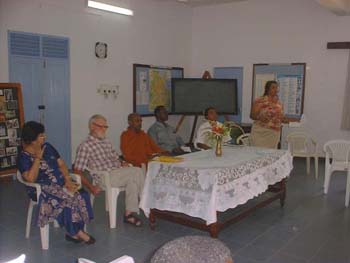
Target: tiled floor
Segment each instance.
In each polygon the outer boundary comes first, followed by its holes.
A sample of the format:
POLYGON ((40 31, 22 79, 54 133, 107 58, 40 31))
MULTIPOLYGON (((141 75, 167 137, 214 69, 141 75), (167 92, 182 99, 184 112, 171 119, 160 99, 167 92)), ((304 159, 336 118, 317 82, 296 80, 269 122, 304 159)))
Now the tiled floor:
MULTIPOLYGON (((324 164, 320 162, 320 176, 317 181, 313 175, 306 177, 304 160, 294 160, 295 167, 287 184, 287 198, 285 208, 281 209, 278 201, 253 213, 248 217, 221 232, 219 238, 231 249, 235 263, 254 263, 258 262, 271 263, 350 263, 350 209, 344 207, 346 173, 337 173, 332 178, 329 194, 325 196, 322 192, 324 164)), ((158 221, 156 231, 151 231, 146 224, 140 229, 120 222, 123 206, 123 195, 119 199, 117 228, 112 230, 108 226, 108 219, 107 214, 104 210, 104 200, 103 195, 97 198, 94 208, 95 219, 88 227, 89 232, 97 238, 97 244, 90 246, 69 243, 63 239, 64 231, 50 227, 50 249, 46 251, 41 250, 40 235, 37 227, 32 227, 31 235, 28 240, 24 238, 26 213, 28 201, 23 186, 15 182, 0 184, 0 262, 17 256, 22 253, 26 254, 28 263, 46 262, 51 263, 73 263, 77 257, 85 257, 100 263, 106 263, 118 257, 126 254, 134 257, 137 263, 142 262, 147 262, 156 249, 166 242, 176 237, 193 234, 207 235, 206 233, 164 221, 158 221)))

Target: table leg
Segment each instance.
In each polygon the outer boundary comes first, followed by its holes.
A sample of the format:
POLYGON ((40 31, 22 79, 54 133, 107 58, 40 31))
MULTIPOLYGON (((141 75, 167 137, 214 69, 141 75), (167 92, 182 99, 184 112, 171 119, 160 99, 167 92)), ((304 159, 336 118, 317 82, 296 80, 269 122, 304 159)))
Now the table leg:
POLYGON ((210 225, 210 236, 213 238, 217 238, 218 236, 218 222, 216 222, 210 225))
POLYGON ((281 207, 284 207, 284 205, 286 197, 286 190, 285 179, 284 179, 279 183, 280 185, 281 190, 280 199, 280 203, 281 207))
POLYGON ((155 226, 156 220, 153 210, 153 209, 150 210, 149 221, 149 225, 152 230, 155 230, 155 226))

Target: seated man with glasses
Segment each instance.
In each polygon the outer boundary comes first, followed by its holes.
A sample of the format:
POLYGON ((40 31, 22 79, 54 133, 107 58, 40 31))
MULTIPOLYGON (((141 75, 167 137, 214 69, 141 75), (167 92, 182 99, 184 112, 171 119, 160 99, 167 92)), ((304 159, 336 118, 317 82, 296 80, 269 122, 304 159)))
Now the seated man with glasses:
POLYGON ((152 139, 149 135, 142 130, 142 120, 139 114, 135 113, 128 114, 128 122, 129 126, 127 130, 122 133, 121 138, 121 150, 123 154, 124 159, 128 162, 136 166, 141 166, 142 163, 147 164, 148 161, 154 157, 160 155, 170 155, 169 152, 159 147, 152 139))
POLYGON ((101 115, 93 115, 89 121, 89 128, 90 134, 78 147, 74 164, 74 172, 81 175, 83 185, 84 185, 90 190, 92 194, 97 195, 101 190, 99 186, 95 186, 90 183, 88 179, 84 177, 83 172, 88 169, 103 171, 109 171, 111 176, 111 183, 112 187, 126 187, 126 192, 125 196, 126 208, 124 218, 124 223, 129 223, 135 226, 141 226, 141 220, 134 214, 139 212, 138 204, 138 200, 143 189, 144 179, 144 175, 142 169, 138 167, 130 167, 129 163, 126 162, 119 159, 119 157, 112 144, 106 137, 106 131, 108 127, 106 118, 101 115))

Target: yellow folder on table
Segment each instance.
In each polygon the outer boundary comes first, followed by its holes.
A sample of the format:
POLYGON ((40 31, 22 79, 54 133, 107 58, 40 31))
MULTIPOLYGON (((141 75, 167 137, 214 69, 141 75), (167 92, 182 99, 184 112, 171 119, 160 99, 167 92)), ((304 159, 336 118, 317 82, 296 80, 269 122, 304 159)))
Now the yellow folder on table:
POLYGON ((183 160, 183 158, 181 157, 164 156, 163 156, 159 156, 153 159, 155 161, 164 162, 171 163, 175 163, 182 162, 183 160))

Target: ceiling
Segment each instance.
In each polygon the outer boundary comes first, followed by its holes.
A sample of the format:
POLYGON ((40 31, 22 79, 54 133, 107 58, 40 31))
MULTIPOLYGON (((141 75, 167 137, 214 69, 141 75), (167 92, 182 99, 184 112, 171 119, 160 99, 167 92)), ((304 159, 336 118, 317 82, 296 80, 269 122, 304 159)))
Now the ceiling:
MULTIPOLYGON (((314 0, 327 9, 337 15, 342 16, 350 15, 350 0, 314 0)), ((235 2, 250 1, 248 0, 158 0, 161 1, 175 1, 180 2, 193 7, 198 6, 209 5, 213 5, 226 3, 235 2)))

